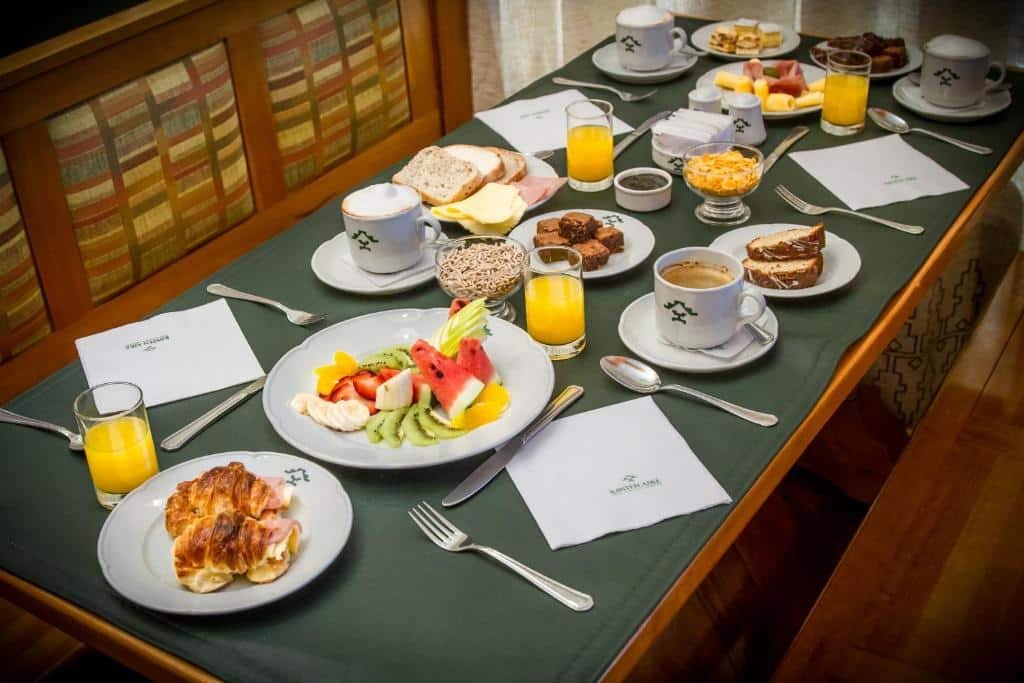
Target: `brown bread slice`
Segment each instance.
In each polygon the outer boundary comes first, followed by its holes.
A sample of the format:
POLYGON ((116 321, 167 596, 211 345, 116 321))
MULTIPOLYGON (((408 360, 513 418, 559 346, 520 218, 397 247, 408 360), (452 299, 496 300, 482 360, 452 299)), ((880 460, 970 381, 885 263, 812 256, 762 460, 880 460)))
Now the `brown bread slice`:
POLYGON ((527 163, 525 157, 520 153, 513 151, 495 147, 485 147, 485 149, 498 155, 503 164, 504 170, 504 175, 497 182, 505 184, 517 181, 526 176, 527 172, 527 163))
POLYGON ((421 150, 391 179, 395 183, 410 186, 417 190, 424 201, 435 206, 455 202, 470 196, 482 186, 483 180, 473 163, 455 157, 435 145, 421 150))
POLYGON ((807 288, 814 285, 820 276, 823 268, 823 254, 818 254, 809 258, 783 261, 762 261, 748 258, 743 261, 746 279, 751 282, 761 287, 786 290, 807 288))
POLYGON ((757 238, 749 242, 746 247, 748 255, 751 259, 765 261, 800 259, 806 259, 821 253, 825 246, 825 235, 824 222, 810 227, 786 230, 757 238))

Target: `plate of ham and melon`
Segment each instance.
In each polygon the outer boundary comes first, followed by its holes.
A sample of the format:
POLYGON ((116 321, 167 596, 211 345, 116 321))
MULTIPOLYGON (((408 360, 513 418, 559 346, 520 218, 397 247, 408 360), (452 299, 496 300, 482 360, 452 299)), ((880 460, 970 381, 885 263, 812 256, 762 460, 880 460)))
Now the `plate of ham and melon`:
POLYGON ((800 63, 793 60, 750 60, 746 62, 734 62, 710 70, 701 76, 696 87, 715 87, 723 93, 723 108, 728 108, 728 96, 735 91, 753 92, 753 82, 764 76, 768 86, 767 98, 761 99, 764 119, 786 119, 820 111, 822 107, 820 101, 808 106, 800 106, 801 98, 809 95, 817 100, 816 93, 823 89, 825 70, 810 64, 800 63), (772 105, 777 101, 789 101, 791 97, 795 108, 787 110, 776 110, 772 105), (770 73, 778 73, 782 78, 777 78, 770 73), (774 99, 772 95, 782 95, 774 99))
POLYGON ((508 407, 497 419, 454 438, 443 439, 432 445, 415 445, 407 440, 394 447, 372 442, 365 430, 346 432, 331 430, 295 411, 290 404, 296 395, 310 392, 316 381, 314 370, 341 349, 355 358, 363 359, 395 347, 414 348, 419 340, 430 340, 449 318, 449 309, 397 309, 365 315, 338 323, 311 336, 283 356, 269 373, 263 393, 263 407, 269 421, 280 436, 298 450, 323 461, 364 469, 403 469, 427 467, 455 461, 488 451, 508 441, 530 424, 547 404, 554 386, 553 366, 545 351, 521 328, 499 319, 488 317, 482 346, 508 394, 508 407))

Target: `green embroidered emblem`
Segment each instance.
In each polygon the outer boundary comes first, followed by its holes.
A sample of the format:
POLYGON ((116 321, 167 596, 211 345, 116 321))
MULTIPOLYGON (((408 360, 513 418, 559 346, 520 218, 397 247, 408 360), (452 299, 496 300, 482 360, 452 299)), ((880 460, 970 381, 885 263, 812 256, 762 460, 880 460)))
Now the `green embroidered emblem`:
POLYGON ((672 321, 687 325, 686 315, 698 316, 697 312, 682 302, 677 300, 664 304, 664 308, 670 312, 672 316, 672 321))
POLYGON ((380 241, 362 229, 356 232, 351 234, 351 238, 357 242, 360 250, 372 251, 372 247, 370 245, 380 241))

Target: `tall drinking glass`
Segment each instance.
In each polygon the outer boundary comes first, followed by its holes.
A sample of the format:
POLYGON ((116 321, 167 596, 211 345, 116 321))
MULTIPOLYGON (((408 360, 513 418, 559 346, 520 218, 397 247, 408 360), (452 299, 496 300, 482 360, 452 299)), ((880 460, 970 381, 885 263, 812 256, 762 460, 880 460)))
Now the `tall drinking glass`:
POLYGON ((613 105, 605 100, 592 99, 574 102, 566 107, 567 123, 567 144, 566 148, 568 184, 575 190, 589 192, 604 190, 611 186, 614 177, 612 124, 613 116, 613 105))
POLYGON ((827 67, 821 123, 821 128, 827 133, 840 136, 851 135, 859 132, 864 129, 870 79, 871 56, 863 52, 852 50, 834 50, 828 53, 827 67))
POLYGON ((525 276, 525 300, 527 332, 545 349, 552 360, 560 360, 574 357, 582 351, 586 343, 582 255, 571 247, 552 246, 536 248, 529 253, 525 276))
POLYGON ((74 411, 84 443, 87 464, 98 501, 103 508, 112 509, 132 490, 157 473, 158 469, 156 454, 141 390, 138 386, 125 382, 113 382, 95 386, 81 393, 74 401, 74 411))

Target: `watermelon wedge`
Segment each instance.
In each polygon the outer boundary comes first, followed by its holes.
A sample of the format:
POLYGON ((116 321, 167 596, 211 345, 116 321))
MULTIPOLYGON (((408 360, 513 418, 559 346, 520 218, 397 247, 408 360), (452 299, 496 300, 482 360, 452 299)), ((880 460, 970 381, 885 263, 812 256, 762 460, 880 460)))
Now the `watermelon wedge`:
POLYGON ((490 360, 479 339, 475 338, 463 338, 460 342, 456 363, 470 372, 478 379, 485 384, 493 382, 501 383, 501 379, 490 360))
POLYGON ((412 345, 410 352, 422 376, 430 387, 433 394, 451 419, 468 408, 484 388, 484 384, 469 371, 443 355, 426 341, 421 339, 412 345))

